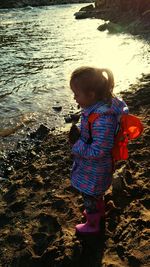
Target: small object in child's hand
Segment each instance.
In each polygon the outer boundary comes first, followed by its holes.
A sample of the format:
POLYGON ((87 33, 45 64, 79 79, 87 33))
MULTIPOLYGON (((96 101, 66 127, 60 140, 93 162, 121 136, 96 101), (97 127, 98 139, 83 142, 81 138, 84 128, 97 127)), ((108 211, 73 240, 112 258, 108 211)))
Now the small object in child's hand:
POLYGON ((73 124, 70 129, 69 136, 69 141, 72 145, 76 143, 80 136, 80 131, 78 127, 74 124, 73 124))
POLYGON ((80 118, 80 114, 72 114, 66 117, 65 118, 65 122, 68 123, 72 123, 70 122, 77 123, 78 122, 80 118))

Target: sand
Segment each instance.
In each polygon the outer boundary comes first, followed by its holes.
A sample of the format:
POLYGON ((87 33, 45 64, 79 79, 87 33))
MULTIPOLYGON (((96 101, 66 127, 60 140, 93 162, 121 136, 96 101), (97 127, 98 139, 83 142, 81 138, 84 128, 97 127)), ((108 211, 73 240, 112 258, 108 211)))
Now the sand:
POLYGON ((116 169, 114 176, 113 185, 105 195, 106 213, 106 220, 101 222, 101 231, 100 236, 79 238, 75 234, 75 224, 84 220, 82 213, 84 208, 81 195, 70 186, 70 172, 72 163, 71 148, 68 142, 68 133, 52 134, 46 127, 42 126, 35 132, 29 135, 24 141, 20 141, 17 145, 16 150, 10 152, 7 157, 1 156, 0 201, 0 267, 71 267, 90 267, 101 266, 105 267, 136 266, 146 267, 150 266, 149 255, 149 225, 150 213, 148 209, 150 204, 149 197, 149 155, 150 131, 149 127, 150 121, 150 74, 142 78, 136 85, 132 85, 132 91, 123 93, 123 97, 129 106, 130 112, 140 117, 144 125, 144 132, 141 137, 129 144, 129 159, 118 163, 116 169))

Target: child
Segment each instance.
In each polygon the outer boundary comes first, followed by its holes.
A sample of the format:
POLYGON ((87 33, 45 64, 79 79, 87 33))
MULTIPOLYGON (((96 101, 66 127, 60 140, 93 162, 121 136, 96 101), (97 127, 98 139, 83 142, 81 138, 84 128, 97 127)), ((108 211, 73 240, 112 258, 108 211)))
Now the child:
POLYGON ((113 96, 114 80, 112 72, 108 69, 102 69, 91 67, 82 67, 77 69, 72 73, 70 81, 70 86, 74 94, 74 98, 82 109, 81 119, 80 134, 79 139, 73 144, 72 153, 74 157, 74 161, 71 176, 71 180, 72 186, 79 190, 82 193, 84 202, 85 209, 84 213, 87 219, 87 223, 76 225, 76 232, 82 234, 94 234, 99 233, 100 229, 99 228, 100 219, 104 216, 104 202, 103 197, 105 192, 110 186, 112 182, 113 168, 112 153, 112 149, 114 142, 114 138, 120 115, 124 113, 128 113, 127 105, 121 100, 113 96), (91 131, 89 128, 89 124, 88 119, 90 114, 96 113, 100 114, 92 124, 91 131))

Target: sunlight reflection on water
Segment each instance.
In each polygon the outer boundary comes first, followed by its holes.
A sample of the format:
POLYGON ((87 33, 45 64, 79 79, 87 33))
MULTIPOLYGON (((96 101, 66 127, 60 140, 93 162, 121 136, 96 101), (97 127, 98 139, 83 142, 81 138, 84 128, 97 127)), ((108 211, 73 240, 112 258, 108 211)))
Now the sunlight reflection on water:
POLYGON ((115 93, 128 89, 130 83, 134 83, 139 76, 143 73, 148 72, 149 62, 149 43, 127 34, 120 34, 112 35, 107 32, 101 32, 96 29, 104 21, 96 19, 75 20, 73 14, 86 4, 77 4, 71 5, 53 6, 38 8, 31 8, 4 10, 0 10, 0 62, 1 82, 0 93, 3 97, 0 98, 0 129, 14 123, 24 114, 34 114, 37 123, 45 122, 49 125, 64 125, 63 115, 69 112, 75 104, 68 85, 69 77, 72 71, 77 67, 84 65, 91 65, 101 67, 110 67, 114 73, 116 84, 115 93), (58 114, 52 109, 55 104, 63 107, 62 112, 58 114))

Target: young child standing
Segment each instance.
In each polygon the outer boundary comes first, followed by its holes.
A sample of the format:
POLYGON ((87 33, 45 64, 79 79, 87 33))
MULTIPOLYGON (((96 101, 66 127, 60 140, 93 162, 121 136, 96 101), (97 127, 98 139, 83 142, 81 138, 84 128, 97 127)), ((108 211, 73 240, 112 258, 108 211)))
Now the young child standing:
POLYGON ((114 142, 114 138, 120 115, 128 112, 128 108, 125 102, 114 96, 113 97, 114 79, 112 72, 108 69, 103 69, 91 67, 82 67, 77 69, 72 73, 70 81, 70 87, 74 94, 74 98, 82 109, 80 131, 79 139, 72 145, 72 152, 74 159, 71 175, 71 180, 72 186, 79 190, 82 193, 85 209, 84 213, 88 222, 76 225, 76 232, 82 234, 91 234, 99 233, 100 229, 99 228, 100 219, 104 216, 104 202, 103 197, 106 191, 110 186, 112 182, 113 169, 112 150, 114 142), (99 115, 89 127, 89 116, 94 113, 99 115))

